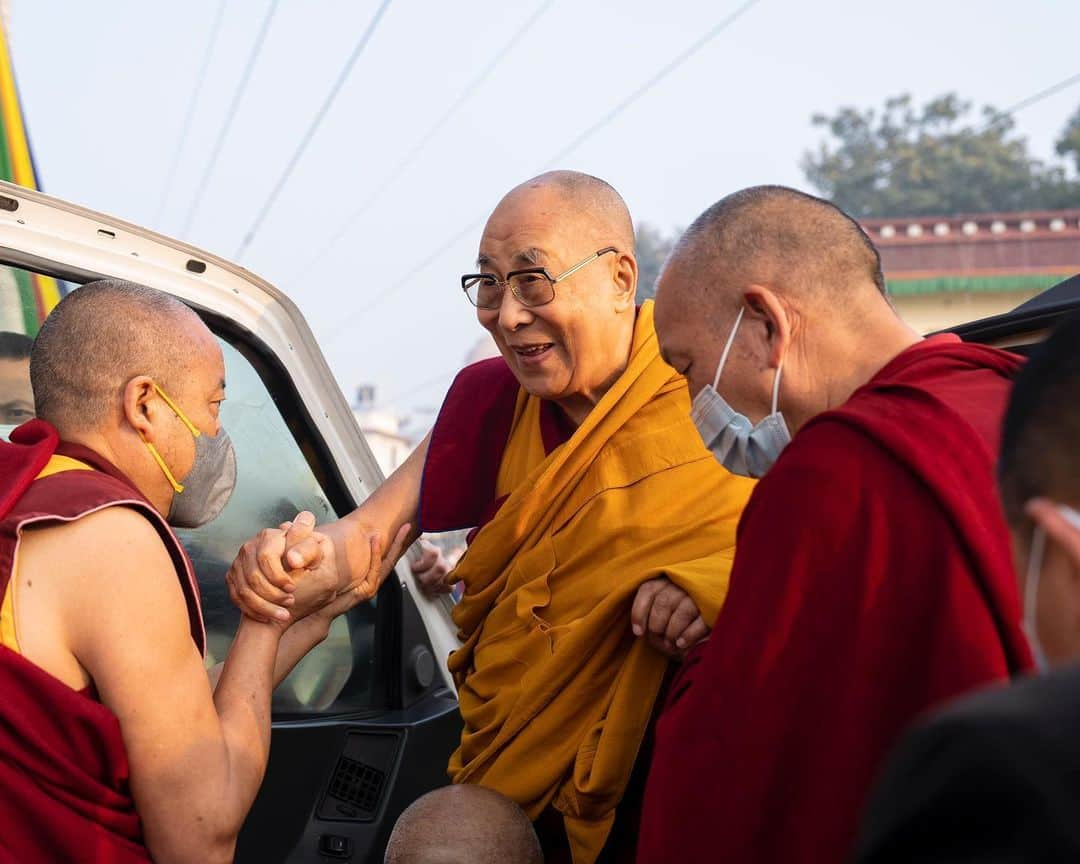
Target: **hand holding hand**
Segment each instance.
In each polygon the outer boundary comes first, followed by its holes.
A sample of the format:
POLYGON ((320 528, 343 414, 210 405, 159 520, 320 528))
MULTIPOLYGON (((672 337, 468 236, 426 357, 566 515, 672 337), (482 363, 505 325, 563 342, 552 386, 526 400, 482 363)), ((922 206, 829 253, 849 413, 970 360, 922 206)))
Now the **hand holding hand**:
POLYGON ((294 605, 295 581, 286 570, 282 560, 289 551, 289 570, 319 566, 324 549, 318 540, 312 538, 315 521, 314 515, 304 510, 294 520, 276 529, 266 529, 244 543, 226 575, 231 600, 245 615, 265 623, 270 620, 288 621, 292 618, 287 608, 294 605))
POLYGON ((710 629, 705 623, 693 599, 684 591, 666 578, 661 577, 642 584, 637 591, 631 611, 632 630, 636 637, 648 634, 649 641, 658 650, 672 658, 680 659, 691 648, 708 636, 710 629))

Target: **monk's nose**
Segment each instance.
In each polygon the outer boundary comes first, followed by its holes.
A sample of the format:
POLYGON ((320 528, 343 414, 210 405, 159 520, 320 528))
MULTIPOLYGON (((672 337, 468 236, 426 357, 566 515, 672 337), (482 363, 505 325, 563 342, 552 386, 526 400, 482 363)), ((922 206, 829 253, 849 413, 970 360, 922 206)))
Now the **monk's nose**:
POLYGON ((512 332, 532 321, 534 316, 529 308, 523 304, 510 290, 506 290, 503 295, 499 311, 499 325, 504 331, 512 332))

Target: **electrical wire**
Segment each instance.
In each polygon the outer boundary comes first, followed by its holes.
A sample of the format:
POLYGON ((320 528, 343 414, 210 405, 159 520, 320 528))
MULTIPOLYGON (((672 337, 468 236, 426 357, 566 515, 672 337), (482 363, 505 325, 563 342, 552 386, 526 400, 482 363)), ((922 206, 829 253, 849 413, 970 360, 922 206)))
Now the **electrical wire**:
POLYGON ((441 116, 410 147, 405 156, 366 200, 346 218, 344 222, 318 254, 314 255, 286 282, 291 284, 334 249, 355 224, 382 196, 387 190, 416 160, 441 130, 474 94, 537 22, 552 6, 555 0, 544 0, 492 58, 476 77, 471 80, 441 116))
MULTIPOLYGON (((603 126, 609 123, 638 98, 658 83, 664 75, 673 71, 708 41, 760 0, 751 0, 706 34, 705 42, 701 40, 663 68, 662 74, 655 75, 597 123, 561 151, 557 157, 548 163, 548 167, 564 158, 603 126)), ((448 240, 407 273, 374 297, 372 303, 345 319, 337 333, 331 334, 330 341, 334 341, 357 316, 374 308, 391 294, 397 291, 430 265, 468 233, 478 227, 483 217, 475 220, 448 240)), ((1080 82, 1080 72, 1066 78, 1012 105, 994 117, 981 131, 985 131, 1002 120, 1015 114, 1080 82)), ((423 391, 454 374, 453 372, 443 372, 412 387, 394 397, 399 400, 423 391)))
POLYGON ((480 216, 456 233, 416 265, 377 294, 368 305, 346 317, 339 327, 328 336, 327 344, 334 344, 345 334, 348 326, 359 316, 372 310, 388 297, 403 287, 437 260, 457 243, 479 227, 483 223, 485 216, 480 216))
POLYGON ((674 58, 614 107, 605 115, 582 133, 545 164, 545 169, 556 166, 598 132, 611 123, 635 102, 695 55, 703 48, 733 24, 762 0, 749 0, 712 28, 680 54, 674 58))
POLYGON ((333 104, 356 63, 366 47, 392 0, 382 0, 367 28, 361 36, 296 149, 244 237, 233 256, 233 260, 239 260, 250 246, 274 204, 333 104))
MULTIPOLYGON (((748 0, 661 68, 628 96, 622 100, 600 120, 576 138, 553 159, 546 163, 546 168, 562 159, 615 119, 634 103, 734 23, 746 12, 762 0, 748 0)), ((467 234, 483 223, 485 216, 481 215, 457 232, 417 265, 400 278, 375 295, 371 302, 342 321, 337 331, 330 335, 332 342, 359 316, 369 312, 400 289, 452 247, 467 234)))
POLYGON ((998 114, 987 123, 979 132, 986 132, 1002 120, 1009 118, 1020 111, 1080 82, 1080 73, 1076 73, 1016 103, 998 114))
POLYGON ((261 25, 230 105, 225 119, 199 182, 196 194, 189 207, 180 234, 186 238, 194 221, 207 189, 225 142, 227 138, 265 42, 266 37, 280 0, 271 0, 261 25))
POLYGON ((226 0, 221 0, 216 17, 212 26, 198 77, 188 107, 165 186, 155 215, 154 226, 160 228, 163 215, 172 191, 186 143, 188 138, 202 90, 206 80, 226 9, 226 0))

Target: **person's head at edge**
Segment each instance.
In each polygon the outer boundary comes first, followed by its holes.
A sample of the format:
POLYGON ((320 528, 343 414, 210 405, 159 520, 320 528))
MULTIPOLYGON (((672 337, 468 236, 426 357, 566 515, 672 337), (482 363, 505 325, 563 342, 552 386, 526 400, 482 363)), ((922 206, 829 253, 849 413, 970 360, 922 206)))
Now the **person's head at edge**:
POLYGON ((162 515, 171 514, 177 494, 172 480, 182 485, 193 472, 198 444, 195 436, 180 414, 209 441, 220 434, 219 409, 225 397, 225 372, 222 352, 213 335, 197 315, 179 300, 151 288, 119 280, 104 280, 89 283, 67 295, 46 319, 35 340, 30 360, 30 375, 38 417, 55 426, 62 440, 88 447, 118 467, 162 515))
POLYGON ((527 816, 515 802, 498 792, 479 786, 466 784, 443 787, 420 797, 402 813, 394 827, 384 857, 385 864, 542 864, 543 858, 539 841, 527 816))
POLYGON ((0 330, 0 425, 18 425, 34 417, 34 405, 29 373, 29 360, 33 340, 25 334, 0 330))
POLYGON ((730 406, 756 424, 771 414, 774 385, 778 385, 778 408, 792 436, 816 414, 842 404, 890 360, 921 338, 897 316, 886 295, 879 254, 858 223, 830 203, 786 187, 759 185, 725 197, 701 214, 676 244, 658 280, 655 319, 661 350, 666 360, 687 378, 692 397, 713 383, 725 347, 734 329, 736 333, 716 388, 730 406))
POLYGON ((580 423, 626 367, 633 336, 637 274, 633 226, 625 202, 609 184, 587 174, 554 170, 513 188, 498 204, 486 224, 479 246, 478 271, 504 281, 508 273, 540 266, 556 278, 604 248, 616 249, 600 256, 554 286, 554 299, 543 305, 525 306, 511 290, 504 290, 498 308, 477 308, 478 321, 489 331, 521 386, 532 395, 557 402, 574 422, 580 423))
POLYGON ((1016 380, 1005 416, 998 470, 1002 502, 1012 536, 1014 557, 1024 608, 1025 628, 1037 659, 1055 665, 1080 659, 1080 450, 1080 316, 1074 315, 1058 326, 1046 342, 1036 349, 1016 380))

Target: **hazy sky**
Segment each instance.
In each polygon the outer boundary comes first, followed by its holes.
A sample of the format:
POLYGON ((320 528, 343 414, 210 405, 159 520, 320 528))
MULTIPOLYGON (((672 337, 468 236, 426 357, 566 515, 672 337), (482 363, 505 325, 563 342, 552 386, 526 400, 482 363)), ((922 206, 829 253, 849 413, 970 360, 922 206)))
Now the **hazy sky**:
MULTIPOLYGON (((242 262, 289 293, 305 314, 348 396, 359 382, 373 381, 386 401, 402 409, 438 405, 452 374, 481 332, 457 282, 475 257, 480 228, 461 234, 472 222, 483 219, 505 190, 543 169, 558 152, 740 4, 743 0, 555 0, 488 79, 332 250, 322 252, 347 217, 379 189, 416 142, 545 0, 394 0, 242 262)), ((920 102, 947 91, 1004 108, 1076 72, 1080 6, 1075 0, 908 0, 902 4, 854 0, 763 0, 709 45, 560 164, 605 177, 623 193, 635 218, 667 230, 686 224, 714 200, 743 186, 770 181, 805 187, 798 160, 821 139, 809 116, 841 105, 878 106, 886 96, 911 91, 920 102)), ((11 49, 44 190, 168 234, 179 234, 270 0, 230 0, 164 215, 158 211, 220 0, 12 0, 11 49)), ((185 239, 231 259, 381 0, 282 0, 193 228, 185 239)), ((1036 155, 1049 159, 1055 137, 1080 101, 1080 85, 1017 115, 1036 155)))

